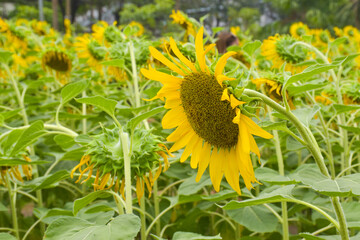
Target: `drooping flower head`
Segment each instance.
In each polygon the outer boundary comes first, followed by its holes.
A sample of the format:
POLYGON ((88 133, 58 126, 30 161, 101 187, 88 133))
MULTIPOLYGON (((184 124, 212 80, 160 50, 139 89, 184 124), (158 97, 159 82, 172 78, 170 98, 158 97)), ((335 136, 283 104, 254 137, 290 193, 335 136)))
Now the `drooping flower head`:
MULTIPOLYGON (((84 175, 88 175, 81 183, 89 181, 92 177, 92 173, 96 171, 96 175, 92 184, 95 191, 113 188, 115 192, 119 191, 124 197, 124 188, 125 184, 124 175, 124 157, 118 128, 110 129, 103 128, 103 131, 99 134, 91 137, 91 140, 83 144, 87 150, 81 159, 79 164, 72 169, 71 174, 72 178, 75 172, 79 170, 80 174, 76 182, 80 181, 84 175)), ((151 195, 153 183, 160 175, 162 171, 166 171, 170 166, 167 155, 168 151, 165 145, 163 145, 159 138, 148 131, 136 129, 133 136, 131 167, 131 176, 136 179, 136 191, 139 202, 143 194, 146 186, 151 195), (164 168, 163 166, 160 157, 164 158, 164 168), (158 167, 154 175, 152 171, 156 167, 158 167)))
POLYGON ((291 36, 283 35, 278 35, 271 36, 267 39, 263 41, 263 45, 261 47, 261 54, 273 62, 273 68, 279 68, 286 62, 285 70, 290 72, 294 74, 294 73, 298 73, 302 71, 306 66, 297 66, 295 65, 307 60, 307 51, 304 47, 297 45, 293 45, 297 40, 291 36))
POLYGON ((195 41, 196 63, 191 62, 180 52, 174 39, 170 38, 170 46, 177 59, 169 54, 168 58, 151 46, 150 51, 152 56, 172 70, 177 76, 164 73, 156 70, 149 65, 149 69, 141 69, 142 74, 148 78, 162 83, 163 87, 154 98, 166 99, 165 108, 170 109, 162 119, 162 125, 164 129, 177 128, 168 136, 167 141, 175 142, 169 152, 173 152, 185 147, 184 151, 180 159, 182 163, 191 155, 190 166, 199 170, 196 179, 198 182, 209 165, 210 177, 215 190, 219 191, 222 178, 225 174, 226 180, 235 191, 240 195, 239 176, 240 172, 247 188, 251 188, 256 181, 249 152, 253 152, 260 156, 259 150, 253 137, 255 135, 270 139, 273 136, 262 129, 248 117, 241 113, 239 106, 245 103, 240 101, 229 91, 224 83, 226 81, 234 80, 222 74, 228 58, 236 53, 230 51, 221 57, 216 64, 215 69, 210 69, 206 63, 206 55, 216 44, 210 44, 205 50, 203 44, 203 26, 197 33, 195 41))
POLYGON ((72 67, 72 61, 70 57, 66 52, 59 49, 48 49, 42 56, 42 68, 46 71, 55 71, 57 76, 62 84, 66 83, 71 71, 72 67))

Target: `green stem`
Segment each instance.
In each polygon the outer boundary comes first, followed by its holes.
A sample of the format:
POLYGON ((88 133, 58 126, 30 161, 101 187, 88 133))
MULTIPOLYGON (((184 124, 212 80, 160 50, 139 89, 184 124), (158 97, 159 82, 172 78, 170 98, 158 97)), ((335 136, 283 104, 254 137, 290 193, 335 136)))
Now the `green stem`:
POLYGON ((17 239, 20 240, 19 230, 18 223, 16 205, 16 192, 12 191, 11 184, 8 173, 6 173, 5 177, 6 183, 6 187, 7 185, 9 195, 11 212, 12 218, 13 228, 17 239))
MULTIPOLYGON (((286 116, 295 126, 298 130, 302 137, 306 141, 306 146, 309 150, 313 156, 322 174, 330 178, 331 178, 325 165, 324 160, 319 147, 313 135, 310 130, 299 121, 290 111, 286 111, 286 109, 281 106, 268 97, 258 92, 249 89, 245 89, 244 94, 251 96, 258 97, 262 99, 265 103, 280 113, 286 116)), ((340 204, 339 198, 332 198, 332 203, 337 217, 340 224, 340 228, 338 228, 341 236, 342 240, 348 240, 349 238, 345 216, 340 204)))
POLYGON ((132 42, 130 41, 129 45, 130 55, 132 67, 132 73, 134 88, 135 101, 135 105, 136 107, 140 107, 140 96, 138 80, 137 71, 135 56, 134 51, 134 47, 132 42))
MULTIPOLYGON (((82 120, 82 133, 85 134, 86 134, 87 130, 87 120, 88 119, 84 118, 82 120)), ((82 103, 82 115, 85 116, 86 116, 87 112, 86 107, 86 103, 82 103)), ((83 91, 82 94, 82 98, 85 98, 86 96, 86 91, 83 91)))
POLYGON ((131 180, 131 157, 129 151, 129 145, 128 134, 124 132, 120 128, 120 134, 121 142, 123 150, 124 158, 124 164, 125 184, 125 192, 126 200, 125 198, 126 206, 125 204, 126 213, 128 214, 132 214, 132 200, 131 185, 132 187, 131 180))
POLYGON ((145 196, 143 196, 140 201, 140 205, 141 213, 140 211, 141 223, 141 231, 140 236, 141 234, 141 240, 145 240, 146 238, 146 218, 145 214, 146 210, 145 201, 145 196))
MULTIPOLYGON (((155 216, 158 216, 160 214, 159 197, 158 188, 158 184, 157 179, 155 182, 154 180, 153 190, 154 206, 155 216)), ((156 221, 158 220, 154 221, 156 225, 156 235, 159 235, 161 231, 161 228, 160 221, 156 221)))

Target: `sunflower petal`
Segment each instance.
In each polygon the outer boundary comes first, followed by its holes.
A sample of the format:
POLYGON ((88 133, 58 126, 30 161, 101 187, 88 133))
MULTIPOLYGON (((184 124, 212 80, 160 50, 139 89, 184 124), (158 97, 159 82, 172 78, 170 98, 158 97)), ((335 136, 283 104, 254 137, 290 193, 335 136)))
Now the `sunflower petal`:
POLYGON ((232 56, 236 54, 236 52, 232 51, 225 53, 219 60, 216 65, 215 70, 215 77, 216 77, 221 74, 222 74, 223 71, 226 64, 227 59, 232 56))
POLYGON ((182 70, 177 67, 177 66, 164 56, 155 48, 151 46, 150 45, 149 49, 152 56, 159 61, 168 67, 172 70, 180 75, 184 76, 185 75, 182 70))
POLYGON ((260 127, 253 121, 248 117, 244 115, 243 114, 242 118, 244 122, 248 127, 250 133, 257 136, 267 139, 273 138, 273 135, 272 135, 264 130, 260 127))
POLYGON ((204 27, 201 27, 197 34, 195 39, 196 57, 199 64, 200 68, 202 72, 209 72, 208 68, 205 61, 205 57, 203 45, 203 37, 204 27))
POLYGON ((172 50, 179 59, 182 62, 194 72, 198 72, 197 71, 193 63, 184 56, 179 50, 174 39, 171 36, 170 39, 170 45, 172 50))

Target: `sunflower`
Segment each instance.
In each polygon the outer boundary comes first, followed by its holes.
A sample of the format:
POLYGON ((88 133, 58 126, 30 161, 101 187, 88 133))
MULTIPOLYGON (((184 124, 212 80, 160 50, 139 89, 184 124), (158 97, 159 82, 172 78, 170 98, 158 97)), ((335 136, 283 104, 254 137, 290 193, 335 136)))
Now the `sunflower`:
POLYGON ((309 29, 307 25, 301 22, 295 22, 297 23, 293 23, 290 27, 290 33, 293 37, 297 38, 301 38, 304 34, 305 35, 309 34, 309 29))
POLYGON ((290 72, 294 74, 294 73, 298 73, 302 71, 306 66, 295 66, 298 64, 306 60, 307 56, 307 50, 299 45, 292 46, 297 40, 290 36, 283 36, 276 34, 275 36, 271 36, 263 41, 261 48, 261 54, 269 60, 273 61, 273 68, 279 68, 286 62, 285 70, 290 72))
POLYGON ((129 26, 137 30, 137 31, 134 32, 133 36, 138 37, 142 36, 144 32, 144 28, 142 24, 138 22, 134 21, 133 21, 129 23, 129 26))
POLYGON ((61 84, 65 84, 67 80, 66 78, 62 78, 62 76, 67 77, 69 76, 72 68, 72 62, 69 56, 66 52, 59 50, 51 49, 53 50, 48 50, 43 54, 42 59, 42 67, 45 71, 49 71, 53 70, 56 72, 56 76, 60 79, 61 84))
MULTIPOLYGON (((87 150, 81 159, 79 164, 72 169, 71 176, 73 178, 76 171, 81 172, 76 182, 77 184, 83 177, 85 173, 87 176, 80 184, 84 183, 90 180, 93 172, 96 172, 95 178, 92 184, 95 191, 113 188, 115 192, 120 191, 121 195, 125 198, 124 193, 124 188, 125 184, 124 177, 124 160, 120 137, 118 128, 110 129, 103 128, 102 133, 92 136, 92 140, 86 144, 87 150)), ((162 144, 158 137, 146 130, 136 129, 132 137, 133 142, 131 160, 131 174, 136 180, 136 192, 139 203, 143 195, 146 186, 150 196, 154 182, 159 177, 162 171, 165 172, 170 166, 167 153, 171 156, 173 156, 168 150, 164 144, 162 144), (161 165, 160 156, 164 161, 164 167, 161 165), (152 171, 157 165, 158 167, 154 175, 152 171)))
POLYGON ((313 36, 313 40, 312 43, 315 47, 322 49, 326 52, 327 48, 328 44, 334 40, 331 35, 328 29, 311 29, 309 32, 309 34, 313 36))
POLYGON ((18 26, 14 24, 9 24, 1 18, 0 19, 0 32, 4 33, 6 36, 6 41, 9 50, 16 52, 26 53, 28 46, 25 33, 22 31, 21 26, 18 26))
POLYGON ((173 23, 179 24, 180 26, 186 30, 186 32, 184 36, 184 41, 186 41, 189 35, 195 36, 196 34, 194 26, 188 19, 186 15, 181 11, 177 10, 178 11, 172 10, 172 14, 169 17, 173 19, 173 23))
POLYGON ((148 78, 160 82, 164 85, 155 98, 166 99, 165 108, 170 109, 162 119, 162 125, 164 129, 178 128, 167 137, 168 141, 175 142, 169 152, 173 152, 186 147, 180 159, 182 163, 192 154, 190 164, 192 168, 198 168, 196 181, 199 181, 205 170, 209 166, 210 177, 215 190, 219 191, 223 174, 232 188, 240 195, 239 174, 240 173, 248 189, 252 188, 252 183, 257 182, 254 173, 250 156, 250 151, 260 156, 260 152, 252 135, 257 135, 268 139, 273 136, 261 128, 247 116, 242 114, 238 106, 245 103, 235 98, 233 94, 230 94, 223 81, 232 79, 222 74, 224 68, 228 58, 236 53, 231 51, 223 55, 216 64, 214 71, 210 70, 206 64, 206 55, 216 44, 211 44, 205 50, 203 46, 203 28, 202 26, 195 37, 196 59, 196 65, 188 60, 179 50, 174 39, 170 38, 170 45, 180 62, 170 55, 171 61, 153 47, 149 47, 153 57, 154 57, 182 77, 177 77, 156 70, 149 65, 149 69, 141 69, 142 74, 148 78))
POLYGON ((76 38, 76 41, 74 45, 76 49, 79 58, 83 58, 88 59, 87 62, 89 66, 95 68, 95 71, 102 73, 102 67, 101 62, 105 59, 106 53, 106 51, 103 46, 100 45, 96 40, 91 38, 88 34, 85 34, 76 38))
MULTIPOLYGON (((283 85, 283 81, 274 74, 267 74, 267 76, 262 78, 252 79, 252 81, 256 86, 257 90, 261 88, 261 84, 266 86, 264 88, 268 96, 272 99, 277 102, 282 102, 283 100, 282 89, 283 85)), ((287 93, 287 100, 291 109, 295 109, 295 107, 291 99, 287 93)))
MULTIPOLYGON (((15 179, 21 182, 23 182, 23 179, 21 175, 19 166, 0 166, 0 173, 1 177, 0 180, 0 184, 6 184, 6 182, 5 178, 6 174, 9 174, 10 178, 14 181, 15 181, 15 179)), ((32 178, 32 169, 31 165, 28 165, 24 164, 26 165, 21 165, 22 171, 26 178, 29 180, 32 178)), ((31 160, 27 155, 23 154, 22 156, 27 162, 31 162, 31 160)))

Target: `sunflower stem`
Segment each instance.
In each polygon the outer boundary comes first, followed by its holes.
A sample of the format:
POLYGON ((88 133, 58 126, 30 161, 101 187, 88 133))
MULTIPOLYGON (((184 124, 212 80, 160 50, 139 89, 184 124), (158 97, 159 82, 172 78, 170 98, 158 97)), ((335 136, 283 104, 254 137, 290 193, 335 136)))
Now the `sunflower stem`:
MULTIPOLYGON (((153 191, 154 204, 155 216, 158 216, 160 214, 159 199, 158 188, 158 184, 157 180, 155 182, 154 180, 153 191)), ((161 231, 161 228, 160 221, 157 221, 155 222, 156 226, 155 231, 156 229, 156 235, 159 235, 161 231)))
POLYGON ((129 145, 128 134, 122 131, 122 128, 120 131, 120 136, 123 150, 124 158, 124 165, 125 185, 125 194, 126 196, 125 203, 126 201, 125 208, 127 214, 132 214, 132 200, 131 185, 132 187, 131 180, 131 159, 129 151, 129 145))
MULTIPOLYGON (((261 98, 264 102, 275 110, 287 117, 296 127, 303 138, 306 144, 306 146, 311 153, 322 174, 330 178, 331 177, 327 169, 322 155, 319 147, 310 129, 303 125, 300 121, 294 114, 289 111, 286 111, 286 109, 268 97, 256 91, 248 89, 244 89, 244 94, 251 96, 257 97, 261 98)), ((348 240, 349 238, 345 216, 338 197, 332 197, 331 199, 333 207, 335 211, 340 226, 341 227, 337 228, 341 236, 341 240, 348 240)))
POLYGON ((141 213, 140 211, 141 223, 141 231, 140 236, 141 234, 141 240, 145 240, 146 238, 146 218, 145 214, 146 210, 145 201, 145 196, 143 196, 140 201, 140 205, 141 213))
POLYGON ((15 234, 16 238, 19 240, 20 238, 19 232, 17 215, 16 204, 16 192, 14 191, 12 191, 11 184, 8 173, 5 174, 6 185, 8 189, 10 204, 13 227, 15 234))

